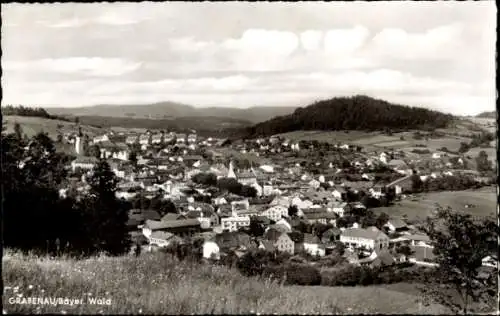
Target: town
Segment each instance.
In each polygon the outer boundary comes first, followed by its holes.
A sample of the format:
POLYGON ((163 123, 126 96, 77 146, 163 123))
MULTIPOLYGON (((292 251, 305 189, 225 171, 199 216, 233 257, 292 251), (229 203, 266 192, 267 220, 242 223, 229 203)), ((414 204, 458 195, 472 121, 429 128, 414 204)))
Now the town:
POLYGON ((496 7, 494 1, 418 3, 346 2, 164 2, 70 4, 2 3, 2 87, 0 155, 3 314, 265 315, 400 314, 405 315, 492 314, 498 311, 498 158, 495 72, 496 7))
MULTIPOLYGON (((89 186, 85 183, 99 159, 106 159, 119 181, 116 197, 133 202, 127 223, 133 243, 145 251, 154 251, 191 238, 203 238, 203 257, 208 260, 218 260, 230 254, 240 257, 251 249, 285 252, 294 255, 304 254, 306 258, 328 256, 338 248, 342 248, 342 254, 351 265, 377 266, 407 264, 434 266, 432 247, 429 237, 414 223, 383 213, 374 215, 377 206, 386 206, 402 199, 412 199, 416 184, 457 176, 472 176, 474 187, 492 184, 488 179, 471 170, 464 170, 464 160, 441 151, 409 157, 402 151, 363 152, 362 147, 344 143, 332 144, 309 141, 296 142, 278 137, 272 137, 243 141, 201 137, 194 131, 189 134, 148 130, 141 134, 109 133, 91 138, 78 133, 64 136, 64 141, 73 144, 77 158, 71 162, 72 175, 67 188, 60 189, 60 195, 64 197, 71 192, 85 193, 89 186), (159 209, 158 200, 170 202, 172 207, 159 209), (263 165, 253 161, 267 161, 263 165)), ((484 267, 494 267, 495 258, 493 254, 482 259, 484 267)))

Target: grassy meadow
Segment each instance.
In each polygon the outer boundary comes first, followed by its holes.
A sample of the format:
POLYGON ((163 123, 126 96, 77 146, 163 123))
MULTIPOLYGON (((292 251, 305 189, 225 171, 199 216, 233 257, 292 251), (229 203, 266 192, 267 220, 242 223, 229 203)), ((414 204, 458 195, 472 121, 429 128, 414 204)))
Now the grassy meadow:
POLYGON ((447 312, 444 307, 436 304, 424 305, 420 304, 418 295, 394 291, 381 286, 353 287, 314 287, 286 286, 260 278, 249 278, 241 276, 238 271, 224 267, 205 264, 189 264, 160 253, 144 253, 139 257, 125 256, 113 258, 101 256, 83 260, 77 260, 69 258, 55 259, 25 255, 8 251, 2 260, 4 287, 3 303, 4 313, 111 314, 246 314, 250 313, 275 314, 347 314, 370 313, 393 314, 434 314, 447 312), (59 297, 82 300, 84 304, 71 306, 31 305, 17 305, 8 303, 12 297, 59 297), (93 305, 88 303, 91 297, 110 299, 110 305, 93 305))
MULTIPOLYGON (((58 120, 55 120, 38 117, 16 116, 4 116, 4 124, 8 133, 12 133, 14 130, 14 126, 16 122, 20 124, 23 131, 28 137, 31 137, 42 131, 48 133, 49 137, 56 139, 57 135, 66 133, 77 132, 78 128, 76 123, 58 120)), ((103 129, 86 125, 81 125, 82 132, 91 136, 98 135, 104 133, 103 129)))
POLYGON ((402 150, 408 152, 415 148, 424 149, 415 146, 418 145, 424 145, 432 152, 436 151, 444 147, 452 151, 457 151, 460 147, 461 142, 469 143, 471 139, 469 138, 449 134, 439 138, 434 138, 417 140, 413 139, 413 132, 409 132, 395 133, 390 136, 384 133, 380 132, 348 131, 350 132, 340 131, 297 131, 277 135, 279 136, 298 141, 303 140, 315 140, 323 142, 336 143, 347 143, 362 146, 365 151, 380 150, 391 148, 397 150, 402 150))
POLYGON ((379 213, 384 212, 390 216, 397 217, 407 216, 408 220, 413 220, 420 221, 431 215, 435 208, 436 203, 444 207, 450 206, 453 210, 473 215, 473 216, 488 217, 495 218, 497 202, 496 187, 485 187, 477 190, 433 192, 416 195, 416 201, 408 199, 397 202, 393 205, 388 207, 382 207, 373 209, 375 213, 379 213), (465 208, 465 204, 474 204, 475 208, 465 208))

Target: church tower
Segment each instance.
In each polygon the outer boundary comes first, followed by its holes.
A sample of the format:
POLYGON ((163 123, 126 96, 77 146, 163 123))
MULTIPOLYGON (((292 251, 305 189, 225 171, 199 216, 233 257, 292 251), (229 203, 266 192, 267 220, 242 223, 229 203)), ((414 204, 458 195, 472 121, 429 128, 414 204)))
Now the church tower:
POLYGON ((75 140, 75 151, 77 155, 84 155, 84 140, 83 135, 81 129, 81 127, 79 127, 79 128, 78 134, 75 140))
POLYGON ((227 178, 232 178, 236 179, 236 175, 234 171, 233 161, 231 160, 229 165, 229 169, 228 173, 227 178))

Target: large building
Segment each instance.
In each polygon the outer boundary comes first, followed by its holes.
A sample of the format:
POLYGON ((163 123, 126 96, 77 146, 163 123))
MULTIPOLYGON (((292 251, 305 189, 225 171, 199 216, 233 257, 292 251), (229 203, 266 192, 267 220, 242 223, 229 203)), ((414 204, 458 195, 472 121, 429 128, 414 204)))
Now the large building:
POLYGON ((379 249, 387 249, 389 246, 389 237, 377 228, 372 226, 365 229, 361 228, 351 228, 345 229, 342 233, 340 237, 340 242, 344 243, 347 247, 354 248, 365 248, 370 250, 379 249))

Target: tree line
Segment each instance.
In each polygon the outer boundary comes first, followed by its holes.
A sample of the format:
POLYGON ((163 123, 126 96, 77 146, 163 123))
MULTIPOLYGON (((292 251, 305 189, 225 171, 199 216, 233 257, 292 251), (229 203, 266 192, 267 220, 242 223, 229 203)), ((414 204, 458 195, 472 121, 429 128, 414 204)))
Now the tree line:
POLYGON ((48 119, 68 121, 69 122, 73 122, 66 117, 53 115, 49 114, 46 110, 40 107, 39 108, 35 108, 20 106, 16 106, 8 105, 2 107, 2 114, 7 115, 33 117, 39 117, 48 119))

